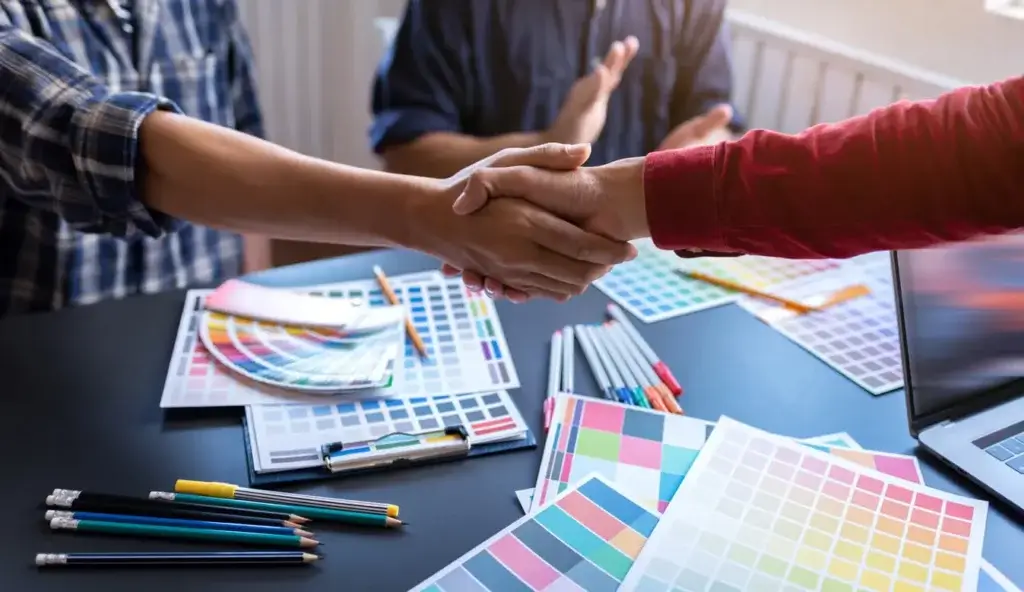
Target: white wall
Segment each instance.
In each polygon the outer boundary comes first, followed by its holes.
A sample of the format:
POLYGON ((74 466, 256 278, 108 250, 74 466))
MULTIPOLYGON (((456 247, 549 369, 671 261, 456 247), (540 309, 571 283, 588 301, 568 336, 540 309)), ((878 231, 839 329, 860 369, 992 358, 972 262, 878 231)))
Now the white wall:
POLYGON ((1024 22, 987 13, 984 8, 984 0, 729 0, 730 7, 760 15, 861 49, 971 83, 985 83, 1024 73, 1024 22))

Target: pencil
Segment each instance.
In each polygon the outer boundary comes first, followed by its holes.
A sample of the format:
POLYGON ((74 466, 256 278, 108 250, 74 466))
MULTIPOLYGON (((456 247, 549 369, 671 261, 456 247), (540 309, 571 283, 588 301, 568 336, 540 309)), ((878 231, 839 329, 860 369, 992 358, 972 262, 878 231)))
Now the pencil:
POLYGON ((617 370, 623 378, 627 388, 631 391, 635 400, 639 403, 639 406, 647 408, 654 408, 644 389, 641 380, 632 372, 609 329, 606 325, 596 326, 595 331, 603 341, 611 359, 617 370))
POLYGON ((563 334, 562 353, 563 357, 562 368, 562 392, 571 393, 575 393, 574 382, 574 373, 575 336, 572 326, 566 325, 563 329, 563 334))
POLYGON ((254 489, 227 483, 197 481, 180 479, 175 482, 175 492, 214 497, 273 503, 281 503, 294 505, 326 508, 398 517, 399 506, 392 504, 283 492, 254 489))
POLYGON ((666 394, 670 399, 672 395, 666 391, 657 377, 642 359, 638 360, 634 353, 634 347, 628 337, 621 330, 621 325, 614 321, 609 321, 605 326, 612 342, 618 349, 625 364, 639 383, 652 408, 663 412, 674 413, 675 409, 666 399, 666 394))
POLYGON ((49 522, 51 529, 108 534, 128 535, 149 538, 161 538, 226 542, 307 548, 318 546, 318 541, 304 537, 230 531, 162 526, 59 518, 55 518, 49 522))
POLYGON ((298 551, 232 551, 230 552, 185 552, 101 553, 40 553, 35 555, 35 564, 40 567, 100 566, 109 567, 125 566, 212 565, 309 565, 320 559, 319 555, 298 551))
POLYGON ((627 404, 638 405, 639 401, 635 400, 633 393, 627 388, 624 380, 617 371, 603 342, 600 338, 597 328, 593 326, 587 326, 587 330, 590 341, 593 345, 598 358, 606 371, 610 382, 619 401, 627 404))
POLYGON ((288 526, 295 527, 310 520, 300 516, 277 512, 267 512, 204 504, 170 503, 163 501, 112 494, 91 493, 74 490, 55 489, 53 494, 45 498, 48 506, 74 510, 193 519, 227 522, 240 522, 273 526, 288 526))
POLYGON ((682 409, 669 389, 660 379, 651 366, 647 364, 637 344, 629 336, 624 326, 619 321, 610 321, 609 325, 612 331, 617 335, 619 344, 624 351, 633 361, 636 371, 646 379, 646 383, 654 391, 656 396, 660 396, 665 411, 677 414, 683 414, 682 409))
MULTIPOLYGON (((378 266, 374 266, 373 271, 384 295, 392 305, 402 305, 397 297, 382 269, 378 266)), ((408 335, 420 356, 425 358, 428 357, 426 348, 410 317, 406 314, 405 319, 405 327, 408 335)))
POLYGON ((553 412, 553 404, 561 382, 562 342, 562 335, 560 330, 552 333, 550 348, 549 359, 547 395, 544 402, 544 425, 546 431, 549 428, 553 412))
POLYGON ((311 537, 312 533, 301 529, 278 526, 268 526, 236 523, 207 521, 124 514, 115 514, 91 512, 46 510, 45 517, 48 522, 58 517, 68 519, 158 525, 186 528, 193 528, 274 534, 289 536, 311 537))
POLYGON ((189 494, 152 491, 150 495, 150 499, 161 499, 171 501, 180 501, 190 503, 207 503, 229 507, 246 508, 270 511, 285 511, 290 512, 301 511, 309 518, 361 525, 390 527, 403 526, 404 522, 382 514, 371 514, 363 512, 355 512, 335 509, 262 502, 212 497, 189 494))
POLYGON ((620 323, 626 332, 643 355, 656 374, 667 387, 672 395, 679 396, 684 391, 666 364, 661 360, 632 323, 621 308, 614 304, 608 304, 609 316, 620 323))
POLYGON ((589 367, 599 387, 604 398, 615 401, 619 400, 615 390, 611 385, 607 374, 601 364, 591 341, 586 327, 582 325, 576 325, 576 333, 582 350, 589 367))
POLYGON ((680 271, 680 273, 687 277, 726 289, 746 294, 755 297, 768 300, 773 301, 799 313, 804 314, 817 311, 817 307, 809 306, 799 302, 766 292, 728 280, 693 271, 680 271))

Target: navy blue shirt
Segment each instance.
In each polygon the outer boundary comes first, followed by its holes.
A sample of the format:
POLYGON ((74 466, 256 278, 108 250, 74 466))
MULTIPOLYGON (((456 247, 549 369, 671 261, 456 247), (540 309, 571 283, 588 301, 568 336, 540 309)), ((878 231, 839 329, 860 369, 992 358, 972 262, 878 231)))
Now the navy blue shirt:
POLYGON ((639 40, 639 51, 610 100, 606 125, 592 149, 591 166, 653 152, 675 126, 732 97, 730 38, 724 20, 725 0, 409 0, 392 48, 381 62, 374 85, 372 101, 374 120, 370 130, 371 145, 377 154, 392 146, 404 144, 430 132, 454 132, 480 137, 547 129, 553 123, 573 83, 588 72, 595 60, 602 60, 613 42, 634 34, 639 40))

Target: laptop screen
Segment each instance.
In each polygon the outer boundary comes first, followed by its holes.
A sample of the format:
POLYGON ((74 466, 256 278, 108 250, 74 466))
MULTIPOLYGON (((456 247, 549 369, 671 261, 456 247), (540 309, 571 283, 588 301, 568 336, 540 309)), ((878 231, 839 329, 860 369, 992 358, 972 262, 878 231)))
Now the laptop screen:
POLYGON ((912 387, 910 396, 912 419, 942 412, 982 391, 1000 386, 1024 375, 1024 235, 1012 235, 931 249, 898 252, 896 258, 904 327, 905 360, 912 387))

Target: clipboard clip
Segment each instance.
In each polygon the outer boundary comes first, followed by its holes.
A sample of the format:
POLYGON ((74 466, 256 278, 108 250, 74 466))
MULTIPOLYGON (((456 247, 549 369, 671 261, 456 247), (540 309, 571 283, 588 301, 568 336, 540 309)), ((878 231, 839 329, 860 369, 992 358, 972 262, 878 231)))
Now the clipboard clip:
POLYGON ((468 455, 471 448, 468 431, 461 425, 436 430, 416 433, 396 432, 371 440, 352 442, 338 442, 328 443, 321 446, 321 457, 325 468, 332 473, 337 473, 370 468, 395 467, 442 459, 468 455))

